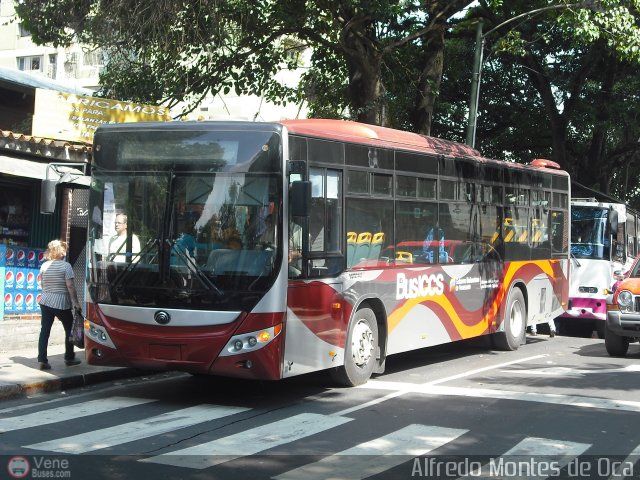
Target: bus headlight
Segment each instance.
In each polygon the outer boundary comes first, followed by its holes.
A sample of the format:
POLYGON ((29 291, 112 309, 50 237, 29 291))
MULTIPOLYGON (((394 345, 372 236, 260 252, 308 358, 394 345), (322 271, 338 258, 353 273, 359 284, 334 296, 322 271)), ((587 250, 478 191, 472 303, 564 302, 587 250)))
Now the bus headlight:
POLYGON ((282 324, 280 324, 262 330, 235 335, 230 339, 222 350, 219 356, 228 356, 238 354, 251 352, 262 348, 272 341, 278 336, 282 329, 282 324))
POLYGON ((103 326, 96 324, 85 319, 84 325, 85 331, 85 335, 93 341, 100 344, 111 348, 116 349, 115 345, 110 338, 106 330, 103 326))
POLYGON ((617 302, 621 310, 628 311, 633 311, 633 294, 628 290, 622 290, 617 297, 617 302))

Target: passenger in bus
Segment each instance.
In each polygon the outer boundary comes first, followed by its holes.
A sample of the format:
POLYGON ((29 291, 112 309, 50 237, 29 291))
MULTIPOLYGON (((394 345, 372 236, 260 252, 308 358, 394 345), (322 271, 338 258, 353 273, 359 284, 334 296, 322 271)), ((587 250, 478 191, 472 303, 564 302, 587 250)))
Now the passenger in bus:
POLYGON ((443 229, 437 226, 437 223, 432 212, 427 211, 426 222, 428 226, 424 242, 423 243, 423 256, 427 263, 435 263, 435 248, 437 245, 438 255, 439 263, 448 263, 448 255, 445 249, 445 234, 443 229))
POLYGON ((192 220, 187 220, 184 225, 183 230, 180 234, 176 240, 175 245, 178 250, 182 253, 191 258, 195 258, 196 252, 196 243, 194 235, 195 234, 194 223, 192 220))
POLYGON ((128 219, 126 214, 116 214, 115 225, 116 234, 109 239, 108 250, 108 259, 117 262, 125 262, 127 257, 131 259, 140 252, 140 242, 138 236, 134 234, 131 235, 131 253, 127 252, 127 226, 128 219))
POLYGON ((264 223, 262 231, 259 235, 257 244, 264 248, 273 248, 275 244, 275 228, 273 220, 273 214, 268 214, 264 219, 263 223, 264 223))
POLYGON ((299 277, 302 272, 302 227, 293 221, 289 221, 289 228, 288 269, 290 277, 299 277))

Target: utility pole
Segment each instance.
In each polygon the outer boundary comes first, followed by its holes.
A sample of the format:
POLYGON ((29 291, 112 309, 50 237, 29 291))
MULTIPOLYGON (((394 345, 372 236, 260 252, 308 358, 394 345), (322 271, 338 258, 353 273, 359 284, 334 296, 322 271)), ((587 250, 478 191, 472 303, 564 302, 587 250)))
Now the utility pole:
POLYGON ((484 38, 482 33, 483 21, 481 18, 477 23, 476 37, 475 41, 476 47, 474 57, 471 92, 469 107, 469 112, 466 141, 467 145, 474 147, 475 143, 476 128, 477 122, 477 110, 479 101, 481 68, 483 57, 484 38))
POLYGON ((483 51, 486 37, 503 26, 516 20, 549 10, 553 10, 571 8, 587 8, 595 10, 601 9, 598 0, 589 0, 579 3, 553 5, 529 11, 511 18, 501 23, 483 34, 482 29, 483 23, 481 18, 479 21, 476 34, 473 73, 467 127, 466 144, 475 148, 475 143, 481 75, 482 71, 483 51))

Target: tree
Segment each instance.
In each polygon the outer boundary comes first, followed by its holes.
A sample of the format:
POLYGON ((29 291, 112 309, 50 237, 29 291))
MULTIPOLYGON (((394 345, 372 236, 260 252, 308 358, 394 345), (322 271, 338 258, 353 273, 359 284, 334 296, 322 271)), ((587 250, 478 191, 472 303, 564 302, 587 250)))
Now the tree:
MULTIPOLYGON (((487 38, 487 58, 484 64, 478 133, 479 146, 485 154, 510 158, 525 162, 537 157, 552 158, 571 172, 575 180, 603 192, 616 194, 631 201, 632 188, 626 181, 626 172, 638 172, 640 126, 634 106, 639 67, 637 55, 632 53, 633 34, 629 33, 629 42, 623 43, 619 34, 612 29, 610 35, 591 38, 576 37, 567 19, 558 20, 557 15, 546 12, 509 25, 487 38)), ((487 24, 487 30, 547 2, 510 2, 501 10, 483 3, 479 9, 471 13, 471 18, 482 14, 487 24)), ((581 18, 572 11, 573 19, 581 18)))
POLYGON ((191 97, 234 90, 238 93, 258 94, 276 102, 299 101, 306 92, 316 102, 311 110, 344 115, 368 123, 389 124, 388 105, 383 73, 403 48, 419 49, 417 67, 411 67, 420 74, 413 82, 415 99, 411 114, 413 130, 429 133, 434 101, 437 95, 442 72, 444 41, 447 19, 471 4, 473 0, 417 0, 406 2, 387 0, 283 0, 236 0, 228 2, 213 0, 188 0, 147 2, 140 0, 22 0, 17 7, 18 14, 37 42, 58 45, 68 44, 75 39, 107 50, 110 61, 101 80, 106 94, 141 101, 166 101, 174 103, 191 97), (297 68, 296 50, 310 47, 313 51, 311 69, 299 89, 284 85, 274 76, 280 68, 297 68))

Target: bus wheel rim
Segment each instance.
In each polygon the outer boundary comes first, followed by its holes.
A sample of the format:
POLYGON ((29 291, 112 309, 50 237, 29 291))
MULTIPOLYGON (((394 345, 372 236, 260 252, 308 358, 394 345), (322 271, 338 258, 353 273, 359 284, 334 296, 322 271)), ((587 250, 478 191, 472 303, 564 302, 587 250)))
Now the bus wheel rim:
POLYGON ((374 347, 374 335, 367 321, 360 320, 354 327, 352 338, 352 354, 354 362, 358 367, 364 367, 369 361, 373 353, 374 347))
POLYGON ((511 307, 509 320, 511 333, 514 337, 518 337, 522 333, 524 326, 524 317, 523 313, 522 306, 519 301, 515 301, 511 307))

